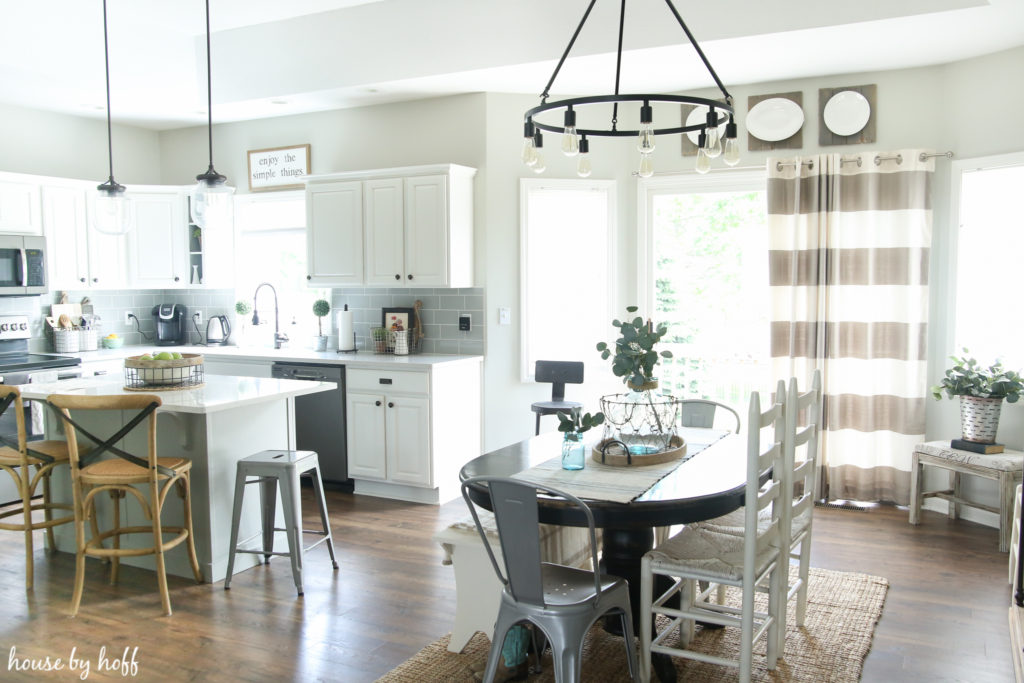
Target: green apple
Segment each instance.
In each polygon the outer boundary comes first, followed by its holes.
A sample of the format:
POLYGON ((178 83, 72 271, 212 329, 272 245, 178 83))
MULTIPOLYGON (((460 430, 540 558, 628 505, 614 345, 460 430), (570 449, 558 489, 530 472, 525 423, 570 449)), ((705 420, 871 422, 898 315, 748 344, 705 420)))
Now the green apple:
POLYGON ((141 360, 145 360, 147 361, 149 360, 153 360, 153 355, 147 353, 142 355, 137 359, 141 360))
POLYGON ((163 351, 157 354, 153 357, 156 360, 172 360, 173 358, 170 352, 163 351))
POLYGON ((174 359, 182 359, 182 354, 178 352, 171 352, 171 358, 174 359))

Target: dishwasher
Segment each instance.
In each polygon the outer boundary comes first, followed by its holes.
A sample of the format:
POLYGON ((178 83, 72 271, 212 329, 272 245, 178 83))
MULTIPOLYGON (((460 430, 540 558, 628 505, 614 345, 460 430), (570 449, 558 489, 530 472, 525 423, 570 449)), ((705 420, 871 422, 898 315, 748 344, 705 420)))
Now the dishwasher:
POLYGON ((301 450, 311 450, 317 453, 321 475, 326 487, 351 492, 354 484, 348 477, 347 462, 345 404, 345 370, 343 365, 326 365, 307 363, 273 363, 272 378, 335 382, 338 388, 332 390, 294 397, 295 417, 296 449, 301 450))

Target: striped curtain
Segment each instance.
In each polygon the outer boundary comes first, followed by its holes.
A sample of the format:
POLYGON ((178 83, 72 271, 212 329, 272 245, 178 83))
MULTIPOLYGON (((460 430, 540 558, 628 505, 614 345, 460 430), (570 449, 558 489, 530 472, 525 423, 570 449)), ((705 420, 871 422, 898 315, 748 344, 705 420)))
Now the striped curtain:
POLYGON ((924 440, 927 396, 926 351, 928 300, 928 267, 932 220, 931 201, 932 159, 920 160, 921 149, 851 155, 835 154, 768 160, 768 191, 772 377, 796 376, 802 387, 809 386, 814 369, 822 370, 824 399, 819 498, 909 503, 912 446, 924 440))

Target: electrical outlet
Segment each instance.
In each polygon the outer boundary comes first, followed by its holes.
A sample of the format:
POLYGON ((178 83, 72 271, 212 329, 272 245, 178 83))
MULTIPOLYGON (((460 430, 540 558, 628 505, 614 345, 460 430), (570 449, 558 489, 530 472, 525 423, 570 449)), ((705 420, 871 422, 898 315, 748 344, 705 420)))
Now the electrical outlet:
POLYGON ((202 311, 195 311, 193 315, 194 321, 195 319, 196 324, 201 326, 203 322, 203 316, 202 311))
POLYGON ((125 311, 124 316, 124 324, 127 326, 131 326, 132 324, 133 313, 130 311, 125 311))
POLYGON ((458 329, 461 331, 471 331, 471 318, 470 314, 459 314, 458 319, 458 329))
POLYGON ((511 314, 510 309, 502 306, 499 310, 499 325, 511 325, 511 314))

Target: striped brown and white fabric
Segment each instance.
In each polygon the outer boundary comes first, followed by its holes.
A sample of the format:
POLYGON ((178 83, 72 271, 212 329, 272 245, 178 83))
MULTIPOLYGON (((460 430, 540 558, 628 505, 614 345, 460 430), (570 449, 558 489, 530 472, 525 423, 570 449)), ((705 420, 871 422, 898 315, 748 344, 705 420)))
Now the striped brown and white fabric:
POLYGON ((772 377, 796 376, 801 385, 808 385, 815 368, 822 369, 824 395, 820 498, 909 503, 911 459, 914 445, 924 440, 926 402, 928 395, 926 362, 928 299, 928 268, 932 220, 931 189, 934 161, 919 161, 920 149, 891 152, 865 152, 855 156, 832 154, 768 160, 768 186, 772 377))

